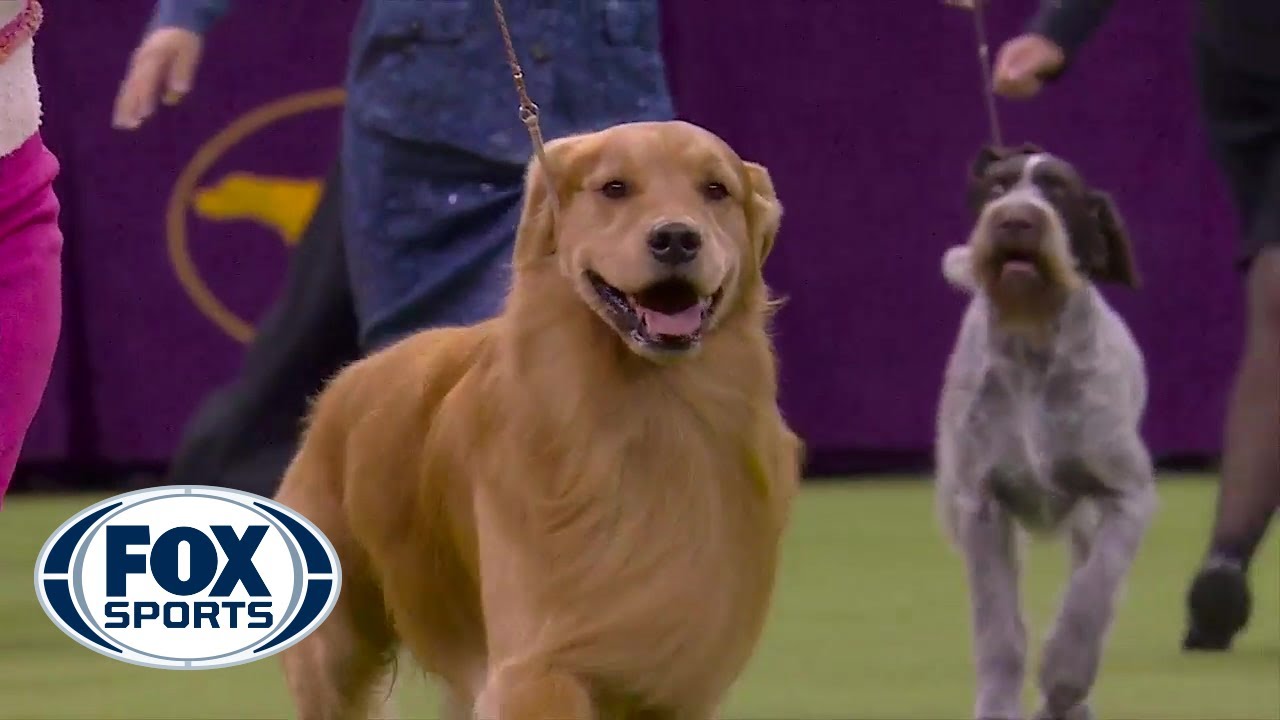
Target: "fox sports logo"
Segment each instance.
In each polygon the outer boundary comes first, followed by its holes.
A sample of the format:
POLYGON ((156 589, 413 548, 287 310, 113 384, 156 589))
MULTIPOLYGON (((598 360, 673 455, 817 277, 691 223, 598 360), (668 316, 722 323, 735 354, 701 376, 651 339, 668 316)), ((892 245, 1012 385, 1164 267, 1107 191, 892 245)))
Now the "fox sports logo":
POLYGON ((45 543, 36 566, 36 592, 46 613, 65 633, 89 649, 127 663, 165 669, 208 669, 244 664, 276 654, 307 636, 330 614, 340 590, 340 568, 333 546, 314 525, 287 507, 253 494, 213 487, 175 486, 127 493, 93 505, 66 522, 45 543))

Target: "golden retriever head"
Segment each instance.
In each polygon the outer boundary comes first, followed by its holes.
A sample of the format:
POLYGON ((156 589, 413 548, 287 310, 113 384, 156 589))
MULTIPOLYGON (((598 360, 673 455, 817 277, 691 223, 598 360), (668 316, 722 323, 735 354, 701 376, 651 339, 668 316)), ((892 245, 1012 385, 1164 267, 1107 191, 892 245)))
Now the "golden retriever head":
POLYGON ((742 160, 728 145, 710 132, 686 122, 625 123, 599 132, 552 141, 546 148, 549 175, 536 160, 529 167, 515 254, 516 284, 530 273, 555 270, 556 281, 570 284, 578 297, 636 353, 654 360, 681 356, 697 349, 701 340, 746 303, 763 297, 762 264, 775 240, 782 212, 765 168, 742 160))

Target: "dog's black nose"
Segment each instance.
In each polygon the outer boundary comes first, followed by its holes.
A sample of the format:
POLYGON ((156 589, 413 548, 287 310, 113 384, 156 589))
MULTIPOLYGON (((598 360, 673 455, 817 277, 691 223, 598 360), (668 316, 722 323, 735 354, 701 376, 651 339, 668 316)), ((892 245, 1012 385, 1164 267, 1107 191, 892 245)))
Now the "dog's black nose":
POLYGON ((1042 230, 1045 220, 1042 211, 1033 206, 1015 205, 1001 208, 992 219, 997 236, 1003 239, 1032 241, 1035 235, 1042 230))
POLYGON ((1000 231, 1012 234, 1019 234, 1029 232, 1033 230, 1035 226, 1034 222, 1028 217, 1022 216, 1017 217, 1008 217, 1000 221, 997 227, 1000 231))
POLYGON ((654 229, 649 236, 648 242, 652 256, 663 264, 674 265, 685 264, 695 259, 702 245, 702 238, 698 230, 684 223, 674 222, 661 225, 654 229))

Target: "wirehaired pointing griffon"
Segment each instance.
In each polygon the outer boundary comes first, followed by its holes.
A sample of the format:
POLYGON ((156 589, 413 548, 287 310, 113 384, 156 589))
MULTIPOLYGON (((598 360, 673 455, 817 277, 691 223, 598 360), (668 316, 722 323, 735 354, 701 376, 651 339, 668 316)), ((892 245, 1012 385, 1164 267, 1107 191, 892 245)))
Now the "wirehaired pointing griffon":
POLYGON ((1029 145, 1013 149, 984 149, 972 167, 970 193, 977 220, 968 244, 948 250, 942 266, 948 280, 972 294, 946 373, 940 403, 936 451, 937 495, 941 517, 965 561, 970 589, 977 690, 974 716, 983 720, 1015 720, 1023 716, 1020 705, 1028 643, 1019 600, 1018 528, 1036 535, 1066 535, 1073 565, 1059 613, 1046 640, 1038 678, 1042 702, 1036 718, 1075 720, 1091 717, 1088 702, 1121 589, 1156 505, 1153 466, 1139 430, 1148 392, 1143 358, 1125 323, 1104 299, 1095 282, 1137 287, 1138 280, 1126 232, 1109 196, 1089 187, 1069 163, 1029 145))

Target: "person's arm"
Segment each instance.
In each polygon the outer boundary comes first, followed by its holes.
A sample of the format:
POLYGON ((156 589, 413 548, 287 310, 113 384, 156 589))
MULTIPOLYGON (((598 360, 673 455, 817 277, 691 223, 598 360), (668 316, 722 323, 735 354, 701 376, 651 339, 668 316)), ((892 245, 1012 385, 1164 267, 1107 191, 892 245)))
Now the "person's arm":
POLYGON ((154 112, 160 100, 167 105, 177 104, 191 90, 202 52, 203 36, 228 10, 229 0, 157 0, 151 20, 140 43, 133 53, 128 68, 117 95, 112 122, 117 129, 136 129, 154 112))
POLYGON ((228 11, 229 0, 157 0, 153 15, 148 27, 148 31, 164 27, 173 27, 183 29, 203 35, 228 11))
POLYGON ((1072 61, 1076 52, 1091 36, 1096 29, 1102 24, 1113 4, 1113 0, 1041 0, 1039 11, 1032 19, 1028 27, 1028 32, 1043 36, 1061 48, 1065 56, 1065 63, 1055 72, 1044 78, 1051 79, 1060 75, 1072 61))

